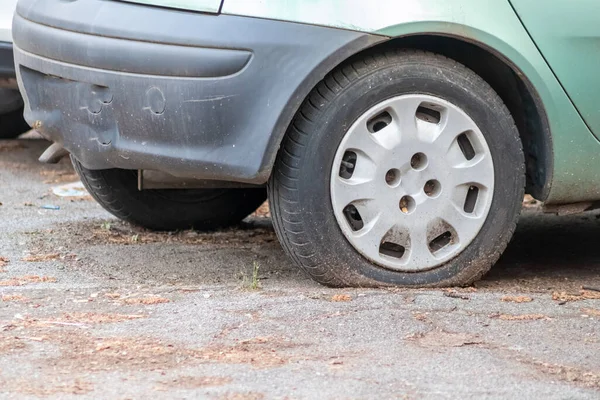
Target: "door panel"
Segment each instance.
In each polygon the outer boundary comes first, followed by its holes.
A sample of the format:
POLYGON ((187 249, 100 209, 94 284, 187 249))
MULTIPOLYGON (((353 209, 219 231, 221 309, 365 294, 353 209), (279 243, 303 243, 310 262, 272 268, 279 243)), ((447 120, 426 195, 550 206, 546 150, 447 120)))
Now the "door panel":
POLYGON ((511 0, 512 4, 523 23, 588 126, 596 136, 600 136, 600 0, 511 0))

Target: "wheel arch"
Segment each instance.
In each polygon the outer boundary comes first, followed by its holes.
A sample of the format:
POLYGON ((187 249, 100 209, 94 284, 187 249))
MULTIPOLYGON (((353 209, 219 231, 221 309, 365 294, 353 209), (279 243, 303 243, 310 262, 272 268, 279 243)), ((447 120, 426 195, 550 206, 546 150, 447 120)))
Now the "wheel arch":
MULTIPOLYGON (((429 51, 446 56, 465 65, 479 75, 496 91, 507 107, 515 120, 521 139, 526 159, 527 183, 526 191, 535 198, 543 201, 547 198, 551 187, 554 161, 551 131, 546 109, 538 89, 532 81, 543 82, 539 76, 527 76, 519 65, 525 65, 532 74, 532 66, 509 46, 491 37, 483 41, 472 38, 475 36, 482 37, 482 34, 474 35, 471 28, 453 24, 445 24, 445 30, 437 31, 427 25, 418 28, 432 30, 419 33, 410 33, 388 38, 376 44, 357 49, 349 55, 347 51, 343 59, 338 58, 337 63, 332 63, 329 59, 330 67, 313 72, 311 81, 317 80, 304 95, 305 99, 315 87, 327 74, 353 58, 360 57, 373 52, 394 48, 412 48, 429 51), (507 52, 513 54, 513 59, 506 56, 507 52), (504 47, 504 52, 498 51, 497 47, 504 47), (517 62, 513 61, 514 57, 518 58, 517 62), (487 43, 493 43, 498 46, 493 46, 487 43)), ((273 151, 267 161, 266 175, 270 175, 278 151, 273 151)), ((278 149, 285 135, 287 128, 272 138, 275 142, 273 148, 278 149)), ((301 108, 302 100, 293 105, 293 116, 301 108)), ((393 30, 389 28, 379 31, 383 34, 391 34, 393 30)), ((402 27, 409 31, 413 29, 402 27)))

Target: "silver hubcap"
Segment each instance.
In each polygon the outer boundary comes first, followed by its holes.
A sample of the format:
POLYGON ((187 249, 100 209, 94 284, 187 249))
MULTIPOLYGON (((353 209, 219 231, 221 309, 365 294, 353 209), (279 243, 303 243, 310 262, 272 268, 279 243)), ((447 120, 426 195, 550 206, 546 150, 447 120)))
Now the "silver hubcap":
POLYGON ((439 98, 426 95, 403 95, 380 103, 361 116, 346 133, 337 151, 331 173, 331 199, 337 221, 343 233, 356 250, 371 261, 389 269, 412 272, 430 269, 444 263, 464 250, 477 235, 484 223, 492 203, 494 184, 494 171, 492 158, 483 134, 471 118, 457 106, 439 98))

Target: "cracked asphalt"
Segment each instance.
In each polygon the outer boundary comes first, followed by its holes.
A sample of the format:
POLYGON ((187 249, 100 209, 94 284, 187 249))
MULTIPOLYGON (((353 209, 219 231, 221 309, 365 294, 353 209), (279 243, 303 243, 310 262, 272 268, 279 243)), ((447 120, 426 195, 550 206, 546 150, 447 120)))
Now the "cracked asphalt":
POLYGON ((442 290, 329 289, 316 284, 298 271, 281 251, 268 218, 255 214, 235 229, 209 234, 195 232, 153 233, 117 221, 87 197, 57 197, 51 189, 78 180, 67 160, 57 165, 41 165, 36 160, 48 143, 38 140, 0 141, 0 398, 99 398, 132 399, 146 398, 267 399, 478 399, 487 398, 600 399, 600 292, 581 288, 600 288, 600 212, 561 217, 541 214, 535 204, 525 208, 512 244, 490 273, 473 287, 442 290), (253 288, 252 274, 258 267, 259 288, 253 288))

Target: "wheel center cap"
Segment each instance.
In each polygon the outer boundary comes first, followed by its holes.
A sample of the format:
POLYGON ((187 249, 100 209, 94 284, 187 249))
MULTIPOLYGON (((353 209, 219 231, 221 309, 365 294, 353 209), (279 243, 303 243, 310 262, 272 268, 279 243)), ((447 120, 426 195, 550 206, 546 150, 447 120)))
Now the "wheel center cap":
POLYGON ((401 188, 403 192, 412 196, 415 197, 421 193, 427 180, 424 171, 417 171, 411 169, 407 170, 401 179, 399 187, 401 188))

